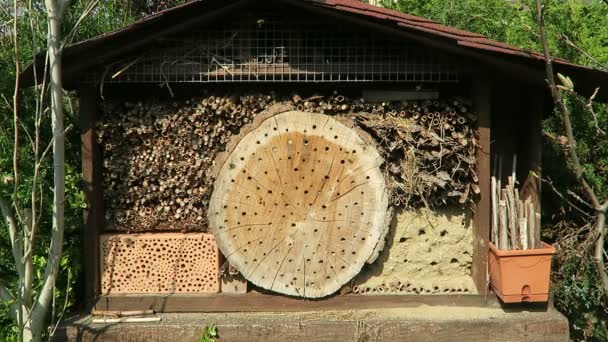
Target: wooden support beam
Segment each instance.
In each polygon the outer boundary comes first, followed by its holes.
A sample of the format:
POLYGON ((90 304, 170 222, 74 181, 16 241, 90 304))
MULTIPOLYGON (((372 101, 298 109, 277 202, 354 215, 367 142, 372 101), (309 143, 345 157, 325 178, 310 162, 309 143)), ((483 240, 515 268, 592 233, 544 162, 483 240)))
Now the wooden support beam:
POLYGON ((86 205, 83 215, 84 221, 82 232, 84 271, 84 297, 82 303, 87 308, 94 303, 100 293, 99 262, 99 236, 103 228, 104 215, 101 168, 102 159, 101 152, 96 139, 96 124, 99 117, 99 96, 94 86, 83 86, 79 91, 79 100, 81 135, 81 148, 83 183, 86 205))
POLYGON ((173 313, 182 312, 302 312, 309 311, 381 309, 426 306, 435 306, 450 307, 454 306, 471 307, 498 306, 494 296, 490 296, 488 303, 482 295, 417 295, 413 296, 393 295, 370 296, 354 295, 339 295, 319 300, 300 299, 265 293, 251 292, 244 294, 239 294, 187 295, 107 295, 99 297, 95 306, 96 310, 110 310, 114 311, 137 310, 153 310, 157 312, 173 313))
POLYGON ((474 229, 472 276, 477 287, 478 293, 484 296, 488 293, 488 285, 489 281, 488 268, 489 239, 491 223, 491 169, 490 165, 491 157, 490 145, 491 133, 491 84, 487 78, 480 74, 473 81, 471 97, 473 101, 474 110, 478 117, 478 138, 479 147, 477 155, 477 171, 479 179, 480 197, 477 203, 474 218, 474 229))
POLYGON ((534 205, 534 208, 537 213, 541 213, 541 183, 538 177, 542 177, 542 121, 546 107, 545 105, 546 91, 541 88, 527 88, 526 93, 529 100, 526 107, 522 108, 520 122, 527 122, 523 129, 519 149, 520 161, 518 171, 522 184, 522 198, 525 199, 529 198, 534 205), (531 170, 536 174, 536 176, 530 175, 531 170))
POLYGON ((178 314, 158 315, 162 322, 131 324, 91 324, 90 317, 75 317, 59 327, 52 341, 139 341, 154 342, 177 341, 200 341, 204 327, 216 324, 221 341, 240 342, 263 341, 285 342, 300 341, 353 341, 412 342, 501 341, 565 342, 569 340, 567 319, 555 309, 526 303, 527 305, 510 305, 506 311, 499 307, 489 308, 438 308, 426 307, 399 309, 378 309, 373 312, 352 310, 327 312, 328 311, 283 313, 236 313, 178 314))

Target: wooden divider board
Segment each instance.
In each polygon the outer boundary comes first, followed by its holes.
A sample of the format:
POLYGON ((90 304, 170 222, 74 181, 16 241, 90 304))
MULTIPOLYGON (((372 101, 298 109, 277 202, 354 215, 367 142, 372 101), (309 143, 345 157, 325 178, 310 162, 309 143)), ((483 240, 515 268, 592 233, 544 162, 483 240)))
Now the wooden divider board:
POLYGON ((326 115, 293 111, 271 111, 258 116, 257 120, 230 144, 225 160, 219 165, 209 210, 209 222, 219 247, 228 260, 243 276, 254 284, 271 291, 299 297, 318 298, 332 294, 359 273, 365 263, 373 261, 383 246, 391 215, 388 205, 388 194, 384 178, 379 167, 384 161, 373 145, 367 142, 353 129, 326 115))

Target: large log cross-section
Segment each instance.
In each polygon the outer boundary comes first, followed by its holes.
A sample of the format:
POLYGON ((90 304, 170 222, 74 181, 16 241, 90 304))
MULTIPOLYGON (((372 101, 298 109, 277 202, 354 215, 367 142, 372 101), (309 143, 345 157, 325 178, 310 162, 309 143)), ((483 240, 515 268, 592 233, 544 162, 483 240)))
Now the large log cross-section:
POLYGON ((230 263, 250 281, 258 286, 276 292, 299 297, 318 298, 332 294, 358 274, 366 262, 372 262, 383 245, 391 214, 388 208, 388 195, 384 177, 379 167, 383 160, 375 148, 353 129, 327 115, 292 111, 285 111, 270 115, 263 115, 236 138, 228 149, 224 163, 220 162, 209 210, 210 226, 222 251, 230 263))

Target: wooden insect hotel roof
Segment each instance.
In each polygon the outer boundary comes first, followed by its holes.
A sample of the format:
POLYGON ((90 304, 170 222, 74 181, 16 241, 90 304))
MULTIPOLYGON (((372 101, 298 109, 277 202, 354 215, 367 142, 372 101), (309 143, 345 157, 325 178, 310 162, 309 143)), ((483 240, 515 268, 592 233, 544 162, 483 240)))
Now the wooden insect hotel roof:
MULTIPOLYGON (((528 83, 540 85, 544 84, 544 58, 541 54, 492 40, 480 34, 469 32, 440 24, 431 20, 351 0, 275 0, 269 1, 233 0, 220 1, 214 0, 196 0, 157 13, 142 19, 129 26, 75 44, 64 50, 66 86, 73 87, 82 81, 81 72, 96 66, 105 65, 126 54, 132 53, 143 47, 160 41, 165 37, 180 33, 187 32, 192 28, 220 18, 229 17, 246 9, 261 7, 268 8, 286 6, 298 10, 291 15, 314 15, 338 20, 349 26, 368 28, 380 32, 387 32, 423 45, 463 57, 474 63, 480 63, 498 75, 528 83)), ((608 81, 608 73, 560 59, 555 59, 556 71, 571 76, 581 93, 590 95, 597 86, 608 81)), ((31 65, 22 75, 21 87, 33 86, 34 79, 31 65)), ((596 100, 603 100, 607 98, 608 90, 602 88, 596 100)), ((37 63, 38 72, 43 72, 43 63, 37 63)), ((44 54, 40 54, 38 58, 44 58, 44 54)))

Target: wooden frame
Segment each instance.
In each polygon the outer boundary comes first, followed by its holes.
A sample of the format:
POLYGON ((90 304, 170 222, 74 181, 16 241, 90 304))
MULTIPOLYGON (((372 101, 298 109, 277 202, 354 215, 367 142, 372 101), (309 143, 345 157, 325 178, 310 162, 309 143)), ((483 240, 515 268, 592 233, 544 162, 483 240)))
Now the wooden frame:
POLYGON ((96 126, 99 115, 100 100, 96 88, 92 86, 84 86, 79 89, 79 102, 81 133, 81 150, 83 181, 83 187, 86 203, 86 207, 83 214, 84 222, 82 234, 83 244, 84 274, 85 282, 83 304, 87 307, 93 304, 100 294, 99 245, 99 237, 102 232, 104 219, 103 194, 101 167, 102 163, 101 151, 97 143, 96 126))
POLYGON ((100 296, 93 307, 97 310, 119 311, 128 310, 147 310, 151 309, 157 312, 294 312, 325 310, 348 310, 381 309, 408 307, 414 307, 422 305, 440 306, 482 307, 497 302, 495 295, 486 297, 478 295, 411 295, 407 296, 395 295, 364 296, 351 294, 335 296, 319 300, 307 300, 271 294, 265 294, 257 292, 250 292, 246 294, 227 294, 223 293, 210 295, 141 295, 108 295, 100 296))
POLYGON ((488 262, 490 219, 490 185, 491 167, 490 163, 491 109, 492 101, 491 82, 479 74, 472 74, 471 95, 474 110, 478 115, 478 128, 479 146, 477 166, 481 194, 477 204, 474 218, 473 263, 470 272, 478 291, 479 295, 395 295, 379 296, 339 295, 319 300, 297 299, 279 295, 262 294, 254 291, 244 294, 167 295, 101 295, 100 288, 99 249, 99 236, 103 231, 104 213, 101 180, 101 152, 96 140, 95 125, 99 115, 99 98, 94 88, 83 88, 80 93, 83 152, 83 174, 86 186, 85 191, 88 206, 85 212, 85 280, 87 284, 86 304, 100 310, 152 309, 163 312, 219 312, 252 311, 295 311, 323 309, 366 309, 420 305, 484 306, 488 297, 488 262))
POLYGON ((478 116, 478 143, 479 145, 477 157, 477 175, 479 179, 480 197, 475 209, 474 222, 473 245, 473 261, 471 273, 479 294, 483 296, 487 296, 489 289, 488 259, 489 249, 489 240, 491 220, 491 189, 490 185, 491 173, 491 167, 490 163, 491 159, 491 103, 492 99, 491 88, 491 82, 481 74, 477 74, 473 80, 471 97, 473 101, 474 110, 478 116))
MULTIPOLYGON (((521 120, 525 119, 527 123, 520 144, 519 152, 521 156, 518 171, 521 182, 521 190, 523 198, 530 197, 538 213, 541 212, 541 182, 538 177, 542 177, 542 122, 546 108, 545 101, 548 97, 546 89, 538 87, 534 88, 530 87, 523 90, 528 95, 529 104, 522 111, 522 115, 521 120), (528 174, 531 170, 537 175, 528 174)), ((526 95, 520 94, 521 98, 526 95)))
MULTIPOLYGON (((166 307, 157 305, 161 297, 169 303, 178 303, 182 301, 187 307, 189 301, 200 303, 198 311, 207 311, 211 303, 234 303, 234 301, 253 306, 259 303, 261 309, 269 302, 276 306, 296 306, 297 300, 286 297, 254 294, 239 295, 235 297, 224 294, 189 297, 188 301, 178 296, 163 297, 159 296, 101 296, 99 281, 100 277, 99 262, 99 235, 103 230, 104 218, 101 179, 101 152, 95 138, 95 124, 99 116, 99 97, 94 87, 84 87, 80 89, 83 160, 83 173, 87 203, 85 214, 84 244, 85 248, 85 280, 87 284, 85 297, 87 305, 101 306, 107 309, 119 307, 123 301, 131 303, 150 303, 162 310, 166 307)), ((490 219, 490 201, 491 149, 490 151, 492 104, 492 82, 486 77, 487 73, 471 73, 471 96, 475 110, 478 114, 478 127, 479 146, 477 168, 479 180, 480 196, 474 217, 473 259, 471 274, 479 294, 465 297, 486 298, 489 290, 488 262, 490 219)), ((356 306, 366 302, 383 303, 416 301, 422 303, 440 301, 450 302, 453 296, 383 296, 384 300, 374 299, 363 299, 367 296, 337 296, 337 298, 346 298, 356 306)), ((400 35, 406 39, 412 39, 433 48, 446 49, 438 43, 425 39, 421 41, 401 32, 400 35)), ((343 299, 330 298, 325 300, 330 307, 343 299)), ((381 26, 351 19, 357 23, 379 29, 381 26)), ((310 302, 305 299, 300 302, 310 302)))

